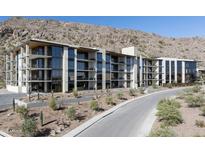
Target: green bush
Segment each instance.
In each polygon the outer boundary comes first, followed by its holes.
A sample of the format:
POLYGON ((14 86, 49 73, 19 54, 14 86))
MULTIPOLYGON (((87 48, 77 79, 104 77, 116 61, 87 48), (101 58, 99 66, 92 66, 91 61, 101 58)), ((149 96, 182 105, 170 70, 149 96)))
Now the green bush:
POLYGON ((74 89, 73 90, 73 95, 74 97, 78 97, 78 91, 74 89))
POLYGON ((71 121, 76 120, 77 116, 76 115, 76 109, 73 107, 71 107, 67 109, 66 112, 67 116, 71 121))
POLYGON ((132 96, 136 96, 136 90, 134 89, 129 89, 129 95, 132 96))
POLYGON ((172 106, 178 108, 182 107, 181 106, 179 102, 178 102, 174 99, 164 99, 159 102, 157 107, 159 111, 161 108, 167 107, 165 106, 169 105, 167 106, 172 106))
POLYGON ((121 100, 123 99, 123 94, 124 93, 120 92, 117 94, 117 98, 121 100))
POLYGON ((187 96, 186 99, 187 104, 188 102, 188 107, 201 107, 203 104, 204 103, 204 99, 202 95, 198 95, 196 96, 187 96))
POLYGON ((99 109, 98 102, 96 100, 92 100, 90 103, 90 108, 95 111, 97 111, 99 109))
POLYGON ((201 91, 202 87, 200 85, 196 85, 192 88, 192 92, 197 93, 201 91))
POLYGON ((111 96, 107 97, 106 98, 106 103, 109 105, 114 105, 113 97, 111 96))
POLYGON ((196 126, 201 128, 204 127, 205 127, 205 125, 204 121, 200 120, 196 120, 195 123, 196 126))
POLYGON ((171 130, 167 127, 163 127, 165 128, 160 128, 154 131, 150 131, 152 132, 148 135, 151 137, 175 137, 176 136, 174 132, 174 131, 171 130))
POLYGON ((27 136, 31 136, 31 137, 36 135, 37 130, 37 126, 36 122, 34 118, 27 118, 25 119, 24 120, 24 121, 22 125, 22 128, 21 128, 24 135, 27 136))
POLYGON ((52 110, 56 111, 54 110, 57 110, 57 106, 56 101, 54 97, 51 97, 49 101, 49 106, 52 110))
POLYGON ((200 115, 205 116, 205 106, 201 107, 200 109, 202 112, 202 114, 200 115))
POLYGON ((174 100, 163 100, 161 101, 160 101, 157 107, 157 111, 158 110, 157 114, 156 114, 161 122, 166 126, 174 126, 183 122, 181 114, 179 110, 178 109, 180 106, 181 105, 174 100))
POLYGON ((16 110, 16 112, 20 114, 20 117, 26 119, 28 116, 28 112, 29 112, 27 108, 24 106, 18 106, 16 110))

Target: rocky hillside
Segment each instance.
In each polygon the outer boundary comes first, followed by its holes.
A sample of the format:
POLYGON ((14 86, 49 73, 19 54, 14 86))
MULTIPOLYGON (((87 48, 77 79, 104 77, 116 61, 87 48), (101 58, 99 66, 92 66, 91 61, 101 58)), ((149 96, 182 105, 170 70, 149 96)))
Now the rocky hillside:
MULTIPOLYGON (((104 26, 100 26, 92 25, 67 22, 54 21, 50 20, 32 20, 19 17, 14 17, 0 24, 0 56, 6 51, 18 45, 23 41, 25 41, 30 38, 37 38, 66 43, 79 45, 91 47, 98 47, 119 52, 121 48, 131 46, 136 46, 139 51, 151 57, 162 56, 176 57, 181 58, 188 58, 201 60, 205 60, 205 39, 200 37, 184 38, 169 38, 160 36, 153 33, 147 33, 139 31, 126 29, 118 29, 104 26)), ((1 57, 0 66, 2 69, 3 61, 3 57, 1 57)), ((0 73, 0 78, 4 77, 2 74, 3 68, 0 73)))

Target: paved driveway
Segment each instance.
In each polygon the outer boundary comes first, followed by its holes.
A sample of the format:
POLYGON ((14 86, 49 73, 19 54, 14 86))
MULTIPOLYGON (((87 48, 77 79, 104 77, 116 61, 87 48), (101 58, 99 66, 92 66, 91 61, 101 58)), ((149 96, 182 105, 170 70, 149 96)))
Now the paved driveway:
POLYGON ((25 94, 21 94, 9 92, 8 91, 3 89, 3 91, 1 88, 0 93, 0 108, 6 106, 11 105, 9 104, 13 104, 12 103, 13 98, 19 98, 23 96, 25 96, 25 94))
POLYGON ((159 92, 139 99, 130 103, 125 106, 122 107, 113 113, 102 119, 82 132, 77 136, 82 137, 119 137, 144 136, 148 135, 149 132, 155 119, 156 107, 157 103, 162 99, 168 97, 174 96, 178 93, 182 92, 182 89, 171 89, 171 90, 159 92))

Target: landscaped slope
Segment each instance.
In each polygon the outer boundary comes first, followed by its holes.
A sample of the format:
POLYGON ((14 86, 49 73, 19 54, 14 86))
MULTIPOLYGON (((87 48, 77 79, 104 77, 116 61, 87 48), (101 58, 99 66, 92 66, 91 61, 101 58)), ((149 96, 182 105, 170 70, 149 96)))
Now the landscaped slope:
MULTIPOLYGON (((19 17, 14 17, 7 21, 0 23, 0 56, 6 51, 18 45, 23 41, 25 41, 30 38, 36 38, 49 40, 54 41, 85 46, 92 47, 98 47, 119 52, 121 48, 131 46, 137 46, 139 51, 149 56, 165 56, 183 58, 189 58, 203 60, 205 57, 205 39, 197 37, 191 38, 179 38, 181 39, 163 37, 158 35, 134 30, 123 29, 119 29, 103 26, 98 26, 85 24, 55 21, 49 20, 32 20, 19 17)), ((3 57, 1 57, 0 65, 1 69, 3 64, 3 57)), ((3 77, 2 73, 2 69, 0 71, 0 78, 3 77)))

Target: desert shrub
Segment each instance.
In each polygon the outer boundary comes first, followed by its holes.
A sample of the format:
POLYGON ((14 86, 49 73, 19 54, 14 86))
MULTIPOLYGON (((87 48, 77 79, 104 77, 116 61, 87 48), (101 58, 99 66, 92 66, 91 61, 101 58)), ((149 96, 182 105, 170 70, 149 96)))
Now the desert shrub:
POLYGON ((90 108, 95 111, 97 111, 99 109, 98 102, 96 100, 92 100, 90 103, 90 108))
POLYGON ((161 101, 160 101, 157 107, 158 111, 156 115, 157 115, 160 121, 166 126, 174 126, 183 122, 182 117, 180 111, 178 109, 180 106, 181 105, 174 100, 163 100, 161 101))
POLYGON ((129 95, 132 96, 136 96, 136 90, 134 89, 129 89, 129 95))
POLYGON ((193 95, 192 89, 185 89, 184 92, 185 97, 186 96, 193 95))
POLYGON ((67 117, 72 121, 72 120, 76 120, 77 116, 76 115, 76 109, 73 107, 71 107, 67 109, 66 112, 67 117))
POLYGON ((123 99, 123 94, 124 93, 120 92, 117 94, 117 98, 121 100, 123 99))
POLYGON ((152 84, 152 88, 154 89, 158 89, 158 86, 156 84, 152 84))
POLYGON ((197 93, 201 91, 202 87, 200 85, 196 85, 192 88, 192 92, 197 93))
POLYGON ((113 97, 111 96, 107 97, 106 98, 106 103, 109 105, 114 105, 113 97))
POLYGON ((27 108, 24 106, 18 106, 16 110, 17 113, 20 114, 20 117, 26 119, 28 116, 28 112, 29 112, 27 108))
POLYGON ((178 102, 174 99, 164 99, 159 102, 157 107, 159 111, 162 107, 163 108, 167 106, 167 105, 170 106, 178 108, 182 107, 181 106, 179 102, 178 102))
POLYGON ((200 109, 202 112, 202 114, 200 115, 205 116, 205 106, 201 107, 200 109))
POLYGON ((51 97, 49 100, 49 106, 52 110, 56 111, 54 110, 57 110, 57 106, 56 101, 54 97, 51 97))
POLYGON ((149 136, 152 137, 172 137, 176 136, 174 132, 175 131, 173 131, 167 127, 163 127, 165 128, 160 128, 156 130, 150 132, 149 136))
POLYGON ((42 110, 40 113, 40 123, 42 127, 44 123, 44 116, 42 110))
POLYGON ((78 91, 75 89, 73 89, 73 95, 74 97, 78 97, 78 91))
POLYGON ((173 85, 171 83, 167 83, 167 87, 169 88, 173 88, 173 85))
POLYGON ((191 95, 186 97, 186 102, 188 103, 188 107, 199 107, 203 105, 204 101, 204 99, 202 95, 192 96, 191 95))
POLYGON ((139 89, 140 94, 145 94, 145 89, 141 87, 139 89))
POLYGON ((202 127, 200 128, 205 127, 205 125, 204 121, 200 120, 195 120, 195 125, 198 127, 202 127))
POLYGON ((22 128, 21 128, 24 135, 27 136, 31 136, 32 137, 33 135, 34 137, 37 131, 37 126, 36 122, 34 118, 26 118, 23 123, 22 126, 22 128))

